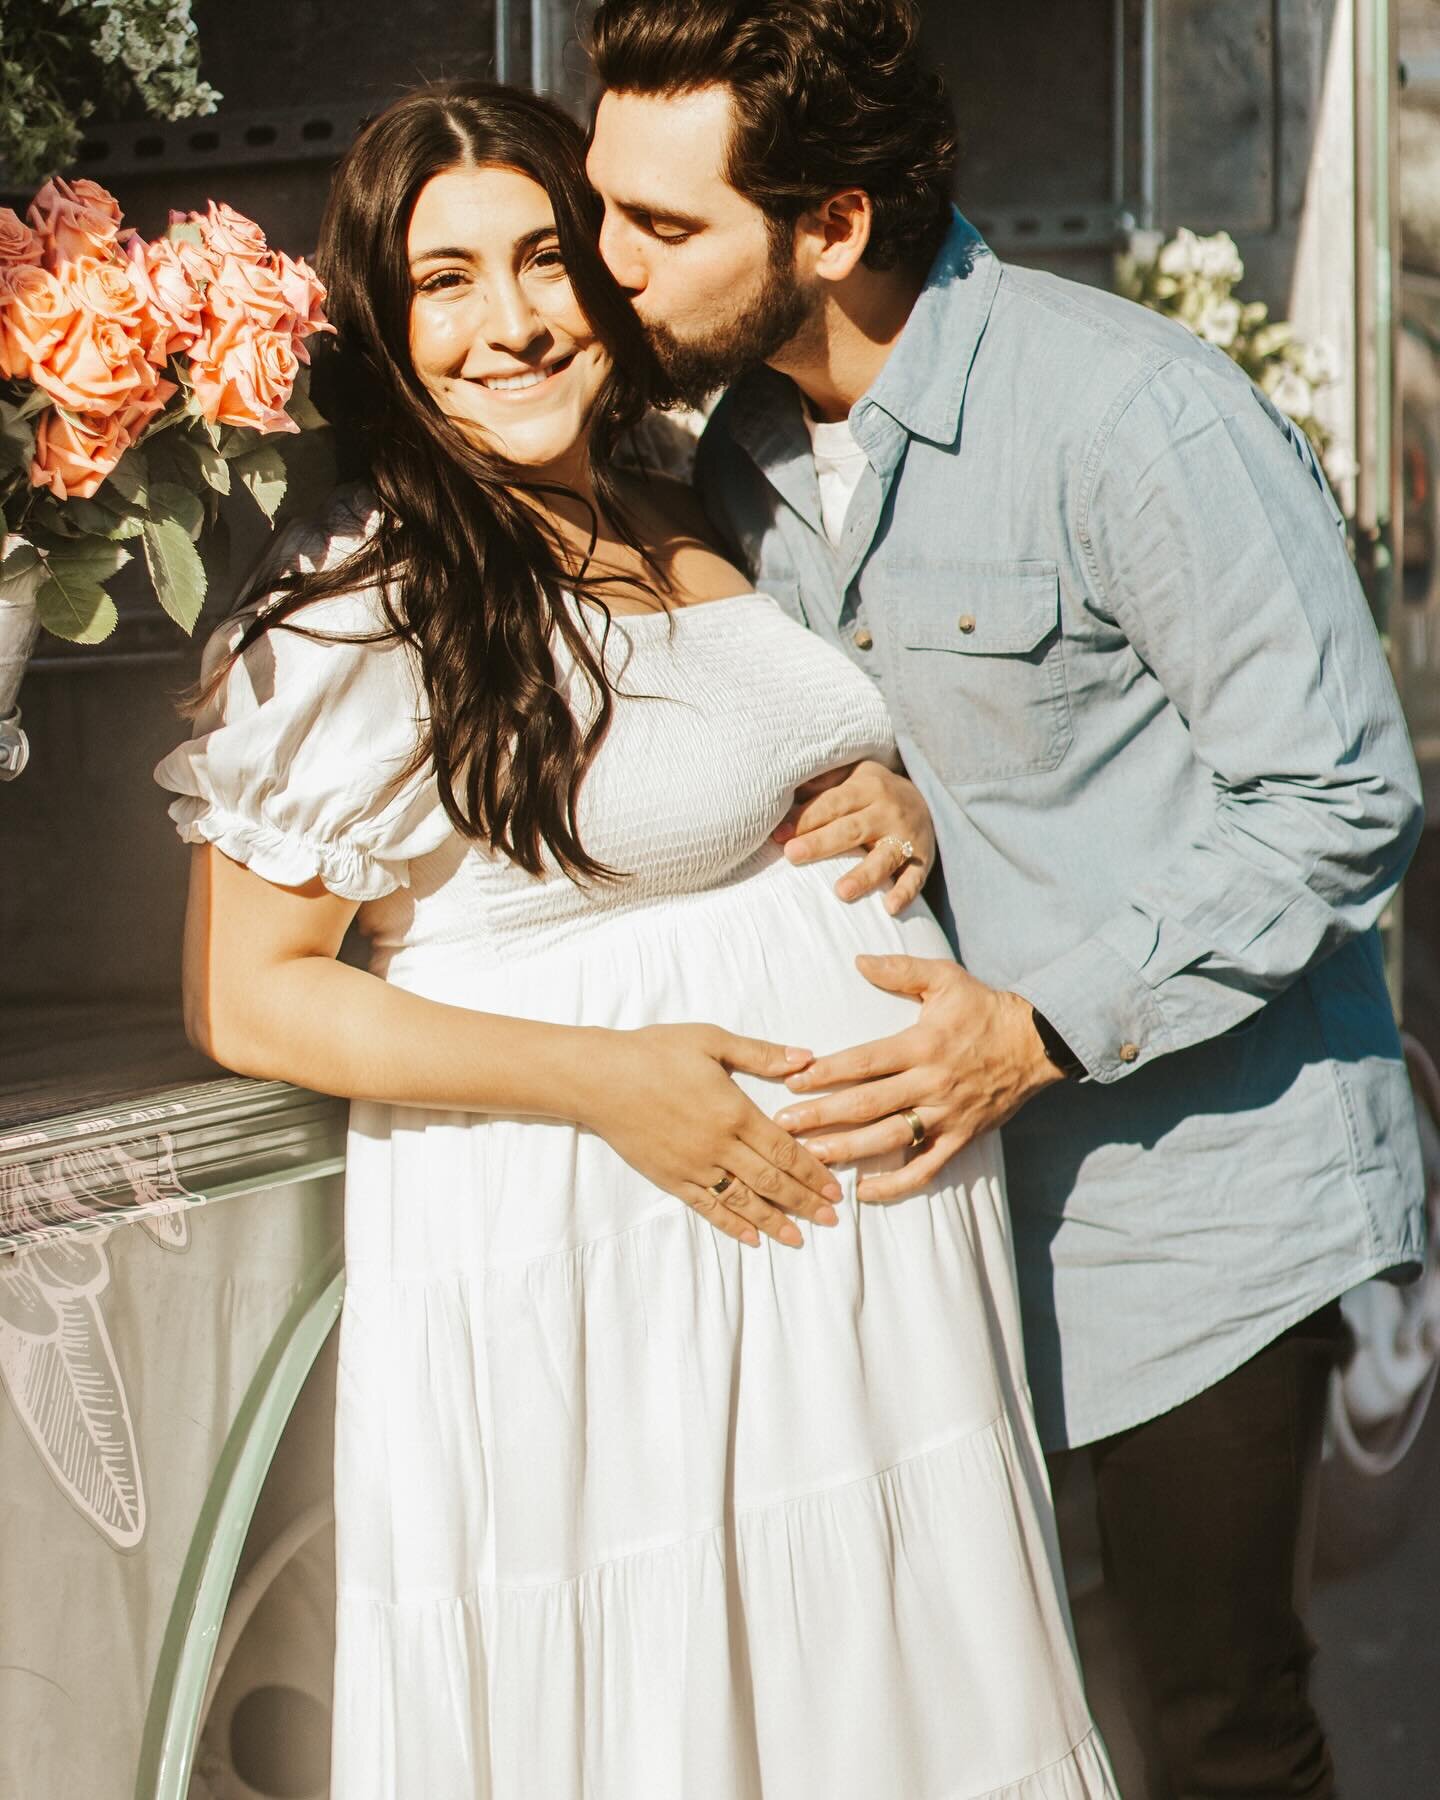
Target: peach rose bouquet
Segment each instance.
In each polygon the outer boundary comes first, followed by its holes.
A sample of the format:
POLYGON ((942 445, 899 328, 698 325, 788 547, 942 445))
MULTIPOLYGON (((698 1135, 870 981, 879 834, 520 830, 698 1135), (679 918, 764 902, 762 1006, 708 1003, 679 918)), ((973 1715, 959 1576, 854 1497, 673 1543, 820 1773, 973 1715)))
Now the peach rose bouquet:
POLYGON ((306 395, 307 339, 327 330, 322 286, 306 262, 270 248, 258 225, 213 200, 205 213, 173 214, 167 235, 150 241, 125 227, 115 198, 93 181, 56 179, 40 188, 24 217, 0 207, 0 496, 6 535, 0 582, 32 588, 41 625, 65 639, 95 643, 115 628, 116 610, 104 584, 140 549, 159 603, 186 631, 192 630, 205 599, 205 572, 195 544, 226 496, 244 490, 272 521, 286 487, 286 464, 273 439, 321 423, 306 395))

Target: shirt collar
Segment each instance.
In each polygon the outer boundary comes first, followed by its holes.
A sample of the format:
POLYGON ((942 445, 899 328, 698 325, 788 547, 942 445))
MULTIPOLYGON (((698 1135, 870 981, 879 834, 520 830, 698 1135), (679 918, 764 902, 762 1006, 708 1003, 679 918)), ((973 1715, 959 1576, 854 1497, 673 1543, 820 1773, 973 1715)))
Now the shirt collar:
MULTIPOLYGON (((873 435, 865 430, 866 417, 878 409, 910 434, 943 445, 956 441, 969 374, 998 287, 1001 265, 971 224, 953 208, 952 222, 899 339, 872 387, 852 408, 851 421, 863 443, 873 435)), ((729 429, 733 438, 772 479, 782 468, 802 483, 806 472, 792 465, 813 460, 798 393, 791 380, 766 366, 745 374, 731 392, 729 429)))
POLYGON ((955 209, 949 229, 898 341, 872 386, 852 410, 852 417, 871 407, 885 412, 910 434, 942 445, 956 440, 971 367, 986 326, 1000 277, 1001 265, 972 225, 955 209))
POLYGON ((728 418, 727 427, 734 442, 744 450, 784 499, 808 522, 816 525, 820 516, 820 499, 814 456, 798 389, 789 378, 763 364, 742 377, 727 395, 728 418))

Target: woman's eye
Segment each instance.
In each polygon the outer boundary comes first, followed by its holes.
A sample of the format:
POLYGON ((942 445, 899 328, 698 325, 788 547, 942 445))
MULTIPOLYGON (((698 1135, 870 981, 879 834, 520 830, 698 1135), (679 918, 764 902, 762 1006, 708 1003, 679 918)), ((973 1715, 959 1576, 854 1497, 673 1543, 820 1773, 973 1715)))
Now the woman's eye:
POLYGON ((672 245, 687 242, 692 233, 681 230, 662 230, 652 226, 652 234, 660 242, 672 245))
POLYGON ((423 295, 432 295, 462 284, 465 278, 461 272, 455 270, 439 272, 427 278, 419 284, 418 292, 423 295))
POLYGON ((544 272, 565 273, 565 264, 563 255, 557 246, 536 252, 531 265, 544 272))

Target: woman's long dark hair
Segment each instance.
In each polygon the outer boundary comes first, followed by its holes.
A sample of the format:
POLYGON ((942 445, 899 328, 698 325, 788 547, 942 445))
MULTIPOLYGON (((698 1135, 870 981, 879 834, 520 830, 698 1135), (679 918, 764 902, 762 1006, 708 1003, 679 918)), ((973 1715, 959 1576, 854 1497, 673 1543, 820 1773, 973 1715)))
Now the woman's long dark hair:
POLYGON ((361 547, 331 569, 282 577, 278 602, 256 619, 201 694, 214 695, 234 659, 268 628, 287 625, 302 606, 363 587, 379 587, 392 634, 415 646, 429 703, 430 724, 410 770, 433 760, 441 800, 459 832, 486 842, 532 874, 543 873, 545 850, 573 878, 607 878, 615 874, 587 854, 576 829, 578 790, 610 723, 614 705, 601 650, 562 598, 566 589, 604 607, 603 583, 566 569, 559 542, 524 496, 563 491, 469 440, 437 407, 414 370, 408 345, 412 287, 406 241, 414 204, 429 179, 459 165, 516 169, 543 186, 552 204, 559 246, 576 298, 615 364, 592 408, 590 450, 595 499, 615 529, 639 551, 610 463, 617 439, 643 412, 653 367, 641 328, 597 251, 601 205, 585 179, 583 132, 559 107, 521 90, 477 81, 423 89, 398 102, 366 127, 339 165, 322 225, 317 261, 338 337, 317 355, 315 395, 336 429, 344 473, 363 477, 379 504, 379 526, 361 547), (562 691, 551 646, 557 633, 592 688, 596 705, 588 722, 578 720, 562 691))

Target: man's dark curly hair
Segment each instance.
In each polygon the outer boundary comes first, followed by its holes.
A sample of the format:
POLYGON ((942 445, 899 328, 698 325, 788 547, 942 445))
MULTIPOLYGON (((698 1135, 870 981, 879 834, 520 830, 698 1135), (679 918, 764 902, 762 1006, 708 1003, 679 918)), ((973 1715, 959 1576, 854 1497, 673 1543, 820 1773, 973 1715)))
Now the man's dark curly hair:
POLYGON ((789 225, 833 193, 856 186, 870 195, 875 215, 864 261, 874 269, 928 267, 948 227, 951 184, 957 154, 953 113, 941 78, 920 53, 918 12, 913 0, 604 0, 593 22, 591 47, 602 84, 616 92, 664 95, 724 84, 733 95, 735 122, 726 171, 729 183, 774 221, 789 225))

